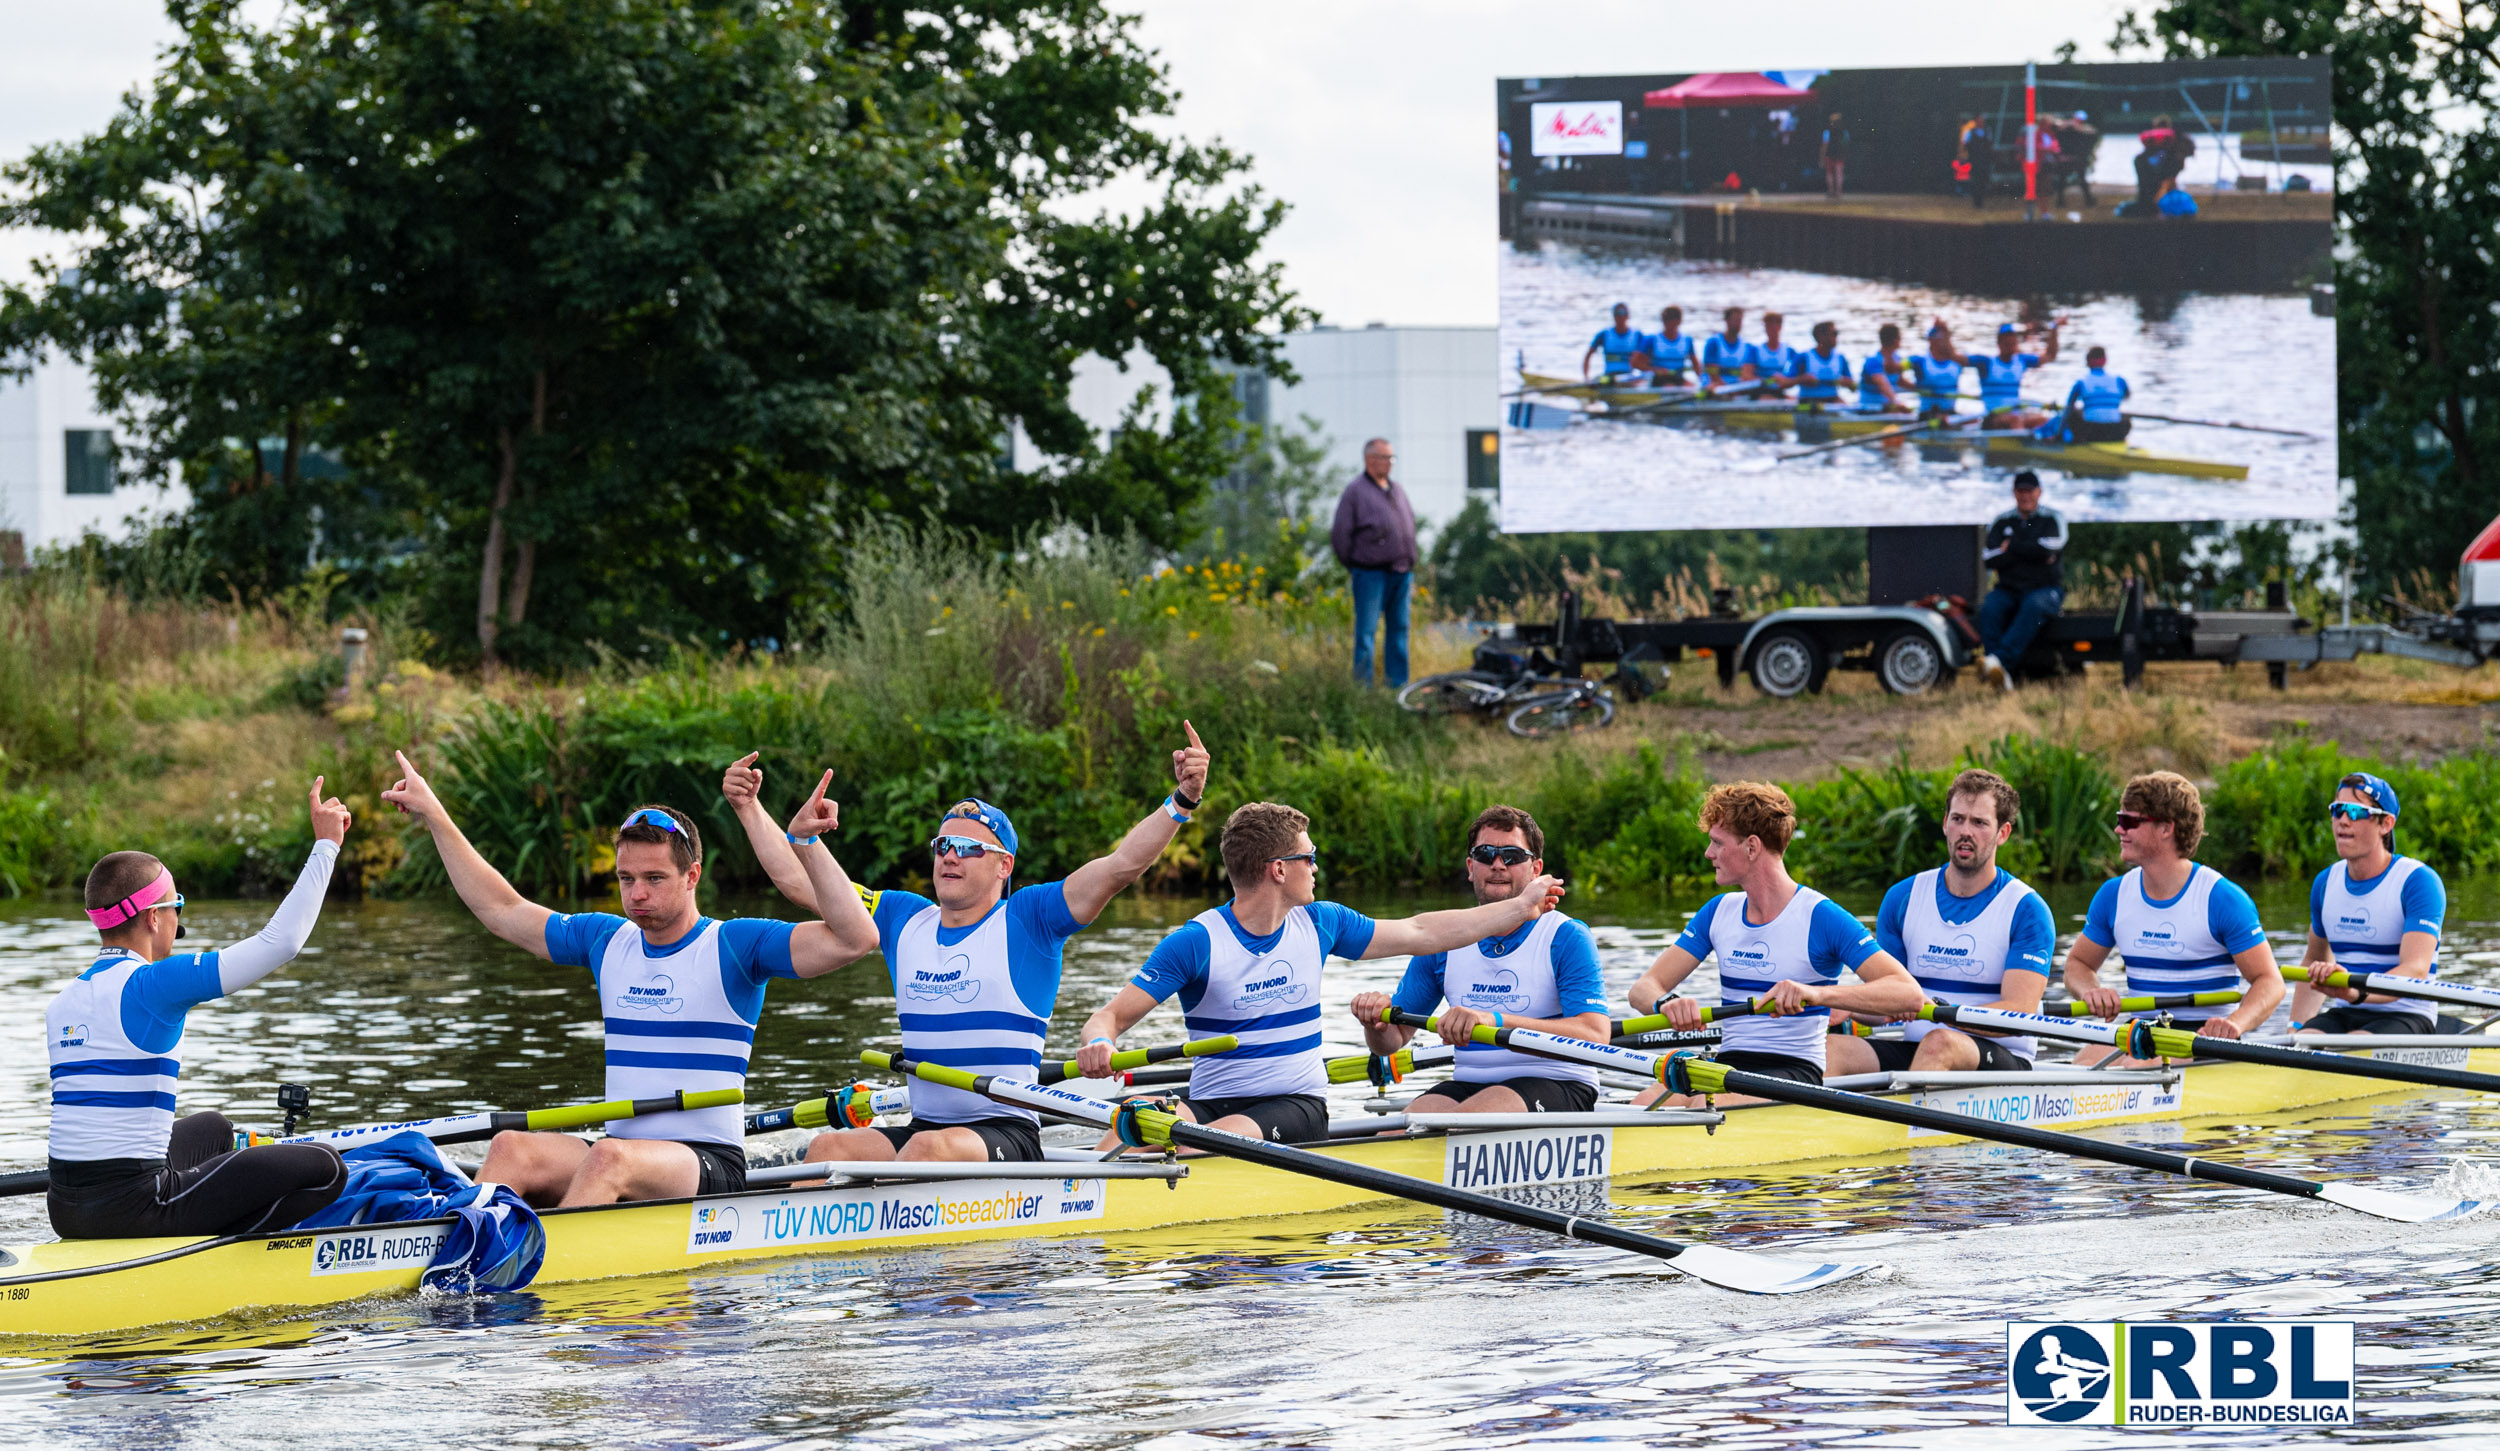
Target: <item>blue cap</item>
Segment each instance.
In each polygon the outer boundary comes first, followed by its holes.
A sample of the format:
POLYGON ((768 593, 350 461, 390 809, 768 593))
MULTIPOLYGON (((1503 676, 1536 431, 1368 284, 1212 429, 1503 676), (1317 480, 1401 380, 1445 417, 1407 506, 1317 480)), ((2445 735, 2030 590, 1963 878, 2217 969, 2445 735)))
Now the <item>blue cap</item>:
POLYGON ((1611 311, 1619 311, 1626 312, 1630 311, 1628 304, 1620 301, 1612 306, 1611 311))
POLYGON ((1018 852, 1018 838, 1010 820, 1002 810, 976 798, 966 798, 948 811, 947 817, 977 819, 991 831, 1008 854, 1013 855, 1018 852))
POLYGON ((2390 783, 2380 776, 2367 773, 2352 773, 2339 780, 2338 790, 2351 789, 2370 797, 2374 803, 2391 817, 2400 815, 2397 793, 2390 783))
POLYGON ((1999 335, 2017 334, 2019 330, 2015 325, 2009 322, 2001 324, 1998 330, 1999 335))

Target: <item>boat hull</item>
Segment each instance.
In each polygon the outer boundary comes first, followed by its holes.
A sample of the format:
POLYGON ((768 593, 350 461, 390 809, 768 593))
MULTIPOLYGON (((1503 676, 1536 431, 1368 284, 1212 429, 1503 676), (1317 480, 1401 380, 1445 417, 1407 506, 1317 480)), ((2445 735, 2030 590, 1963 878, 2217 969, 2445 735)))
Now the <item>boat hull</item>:
POLYGON ((2164 454, 2123 443, 2086 443, 2064 444, 2006 438, 1987 440, 1989 453, 2049 463, 2072 471, 2099 474, 2152 473, 2227 480, 2246 480, 2250 469, 2244 464, 2164 454))
MULTIPOLYGON (((1371 1192, 1223 1158, 1195 1158, 1177 1184, 1148 1179, 963 1180, 937 1184, 765 1189, 734 1195, 546 1212, 547 1255, 538 1285, 693 1271, 752 1261, 1035 1237, 1139 1234, 1191 1225, 1339 1211, 1384 1202, 1371 1192)), ((96 1335, 154 1325, 216 1321, 246 1310, 297 1310, 415 1289, 445 1225, 443 1220, 358 1229, 190 1239, 63 1241, 9 1248, 0 1272, 0 1337, 96 1335)), ((1967 1140, 1792 1105, 1734 1109, 1720 1128, 1560 1129, 1343 1141, 1320 1152, 1428 1180, 1484 1189, 1571 1182, 1724 1176, 1824 1160, 1873 1158, 1967 1140)), ((2242 1122, 2356 1100, 2419 1092, 2372 1079, 2240 1063, 2195 1066, 2174 1092, 2149 1083, 1958 1089, 1921 1096, 1918 1102, 2037 1127, 2082 1128, 2115 1123, 2216 1118, 2242 1122)), ((2472 1050, 2473 1068, 2500 1072, 2500 1048, 2472 1050)))

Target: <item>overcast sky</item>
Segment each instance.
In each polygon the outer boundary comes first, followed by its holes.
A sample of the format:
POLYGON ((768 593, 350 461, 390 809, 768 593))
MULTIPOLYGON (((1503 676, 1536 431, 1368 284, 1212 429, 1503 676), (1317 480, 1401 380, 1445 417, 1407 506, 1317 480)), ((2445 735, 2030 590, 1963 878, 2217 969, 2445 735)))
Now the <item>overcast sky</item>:
MULTIPOLYGON (((1938 0, 1908 8, 1826 0, 1717 5, 1678 0, 1270 0, 1252 7, 1207 0, 1142 0, 1145 38, 1165 56, 1182 97, 1177 122, 1193 138, 1219 138, 1253 157, 1258 181, 1294 208, 1274 247, 1300 296, 1333 323, 1489 324, 1494 321, 1493 81, 1501 76, 2002 63, 2045 58, 2066 38, 2099 57, 2124 0, 1938 0)), ((158 0, 6 1, 9 44, 0 48, 0 156, 95 130, 152 70, 156 51, 172 36, 158 0)), ((18 278, 40 239, 0 234, 0 272, 18 278)))

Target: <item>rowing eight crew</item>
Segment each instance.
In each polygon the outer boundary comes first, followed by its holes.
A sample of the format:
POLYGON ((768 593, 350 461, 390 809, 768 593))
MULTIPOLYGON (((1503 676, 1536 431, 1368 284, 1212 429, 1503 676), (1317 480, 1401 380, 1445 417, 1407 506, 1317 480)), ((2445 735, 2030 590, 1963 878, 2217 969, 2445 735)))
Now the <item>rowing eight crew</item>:
MULTIPOLYGON (((549 962, 589 970, 601 1008, 608 1099, 744 1086, 764 993, 774 978, 814 978, 880 951, 894 989, 904 1056, 1033 1083, 1059 992, 1062 946, 1161 856, 1204 793, 1209 759, 1193 728, 1173 756, 1175 790, 1112 849, 1062 880, 1009 889, 1019 838, 1005 811, 973 798, 949 808, 932 843, 931 895, 856 888, 823 842, 839 824, 828 772, 785 829, 764 815, 753 755, 728 767, 722 789, 771 877, 818 920, 708 919, 697 907, 703 844, 694 821, 670 806, 638 807, 614 835, 621 914, 556 912, 525 900, 471 845, 406 756, 384 798, 425 825, 461 900, 498 936, 549 962)), ((1466 869, 1477 906, 1382 922, 1319 899, 1308 817, 1278 803, 1249 803, 1228 818, 1219 846, 1237 894, 1166 937, 1129 984, 1086 1021, 1079 1071, 1105 1077, 1118 1036, 1176 994, 1192 1037, 1235 1035, 1241 1049, 1195 1062, 1180 1111, 1217 1127, 1279 1141, 1325 1138, 1327 1078, 1319 1026, 1326 960, 1410 956, 1395 993, 1357 995, 1353 1010, 1374 1052, 1394 1052, 1409 1030, 1380 1026, 1383 1007, 1442 1012, 1441 1035, 1462 1045, 1455 1082, 1417 1101, 1415 1112, 1569 1111, 1594 1106, 1594 1076, 1466 1041, 1480 1023, 1604 1042, 1609 1029, 1588 930, 1555 910, 1563 887, 1543 870, 1544 833, 1524 810, 1490 807, 1469 827, 1466 869)), ((1688 1031, 1702 1024, 1695 1001, 1668 994, 1709 956, 1719 959, 1721 1003, 1762 1002, 1761 1014, 1723 1023, 1720 1061, 1795 1082, 1882 1068, 2028 1068, 2035 1045, 1918 1023, 1901 1046, 1826 1035, 1837 1014, 1906 1021, 1925 1000, 2032 1010, 2040 1003, 2054 931, 2037 896, 1994 861, 2015 825, 2020 799, 1999 776, 1968 770, 1949 789, 1945 864, 1893 887, 1872 933, 1784 868, 1796 811, 1778 788, 1748 781, 1714 787, 1700 812, 1721 894, 1633 986, 1629 1005, 1688 1031)), ((180 1036, 190 1008, 244 988, 293 958, 307 942, 350 818, 314 781, 310 807, 316 841, 302 874, 261 935, 222 952, 175 954, 183 902, 169 870, 146 853, 116 852, 97 863, 85 890, 102 951, 46 1012, 53 1092, 49 1209, 57 1231, 72 1237, 223 1234, 287 1226, 329 1205, 347 1183, 341 1160, 325 1145, 234 1146, 234 1126, 214 1111, 175 1118, 180 1036)), ((2097 973, 2111 950, 2124 954, 2128 994, 2245 990, 2236 1008, 2181 1011, 2207 1034, 2236 1038, 2266 1020, 2284 990, 2247 894, 2191 859, 2203 822, 2195 786, 2170 772, 2131 779, 2116 823, 2126 875, 2102 886, 2065 964, 2068 988, 2106 1018, 2120 1007, 2097 973)), ((736 1191, 745 1185, 744 1123, 734 1106, 618 1119, 597 1144, 555 1133, 500 1134, 478 1175, 540 1204, 578 1205, 736 1191)), ((2391 851, 2398 799, 2384 779, 2352 775, 2330 806, 2339 859, 2314 886, 2308 963, 2430 977, 2445 903, 2436 873, 2391 851)), ((810 1161, 1028 1161, 1042 1158, 1037 1118, 982 1097, 914 1079, 907 1124, 820 1134, 810 1161)), ((2303 987, 2307 1032, 2429 1029, 2406 1004, 2345 989, 2303 987)))
POLYGON ((1853 367, 1838 346, 1838 327, 1829 321, 1814 324, 1811 350, 1783 342, 1784 315, 1766 311, 1761 341, 1743 338, 1744 308, 1725 309, 1723 331, 1696 344, 1682 333, 1682 309, 1663 308, 1658 333, 1633 329, 1628 304, 1617 303, 1610 327, 1594 334, 1581 362, 1584 379, 1601 359, 1603 380, 1662 388, 1705 388, 1718 395, 1775 393, 1806 406, 1837 406, 1843 388, 1854 394, 1854 412, 1928 419, 1955 416, 1964 372, 1977 374, 1982 427, 2035 429, 2043 439, 2067 442, 2122 442, 2129 428, 2122 406, 2132 392, 2124 379, 2108 373, 2106 350, 2095 345, 2086 354, 2087 372, 2071 386, 2063 406, 2054 414, 2022 399, 2025 378, 2058 359, 2064 318, 2026 328, 2001 323, 1992 353, 1968 354, 1956 348, 1949 325, 1938 317, 1929 330, 1925 352, 1904 355, 1900 327, 1886 323, 1878 331, 1878 348, 1853 367))

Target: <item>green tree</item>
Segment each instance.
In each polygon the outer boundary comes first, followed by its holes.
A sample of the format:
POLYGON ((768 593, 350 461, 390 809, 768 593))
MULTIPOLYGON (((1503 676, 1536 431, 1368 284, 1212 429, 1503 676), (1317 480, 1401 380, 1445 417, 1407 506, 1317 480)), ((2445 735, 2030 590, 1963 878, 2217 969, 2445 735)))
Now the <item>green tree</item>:
POLYGON ((1435 538, 1429 551, 1435 590, 1453 608, 1515 609, 1536 617, 1550 611, 1571 575, 1604 577, 1608 590, 1637 609, 1649 607, 1653 594, 1687 580, 1704 590, 1717 578, 1757 596, 1810 592, 1863 601, 1865 590, 1866 547, 1864 529, 1836 528, 1507 535, 1500 533, 1490 505, 1473 497, 1435 538))
MULTIPOLYGON (((1002 535, 1051 515, 1174 537, 1228 457, 1233 422, 1222 405, 1173 409, 1174 423, 1105 453, 1065 406, 1075 357, 1147 349, 1190 398, 1214 377, 1211 357, 1270 364, 1273 325, 1297 316, 1275 270, 1254 255, 1281 212, 1238 181, 1239 158, 1156 134, 1172 96, 1132 21, 1084 0, 912 8, 789 0, 327 0, 256 24, 234 0, 172 0, 182 39, 104 132, 16 163, 1 220, 82 237, 73 254, 0 302, 0 348, 58 345, 91 360, 106 404, 132 418, 147 467, 185 472, 203 500, 195 532, 213 548, 255 531, 211 527, 221 514, 271 522, 305 514, 304 455, 318 443, 346 459, 355 486, 321 485, 369 550, 393 534, 412 542, 440 633, 474 637, 481 659, 541 658, 650 631, 711 641, 787 635, 791 616, 823 607, 830 554, 850 521, 872 514, 939 515, 1002 535), (1072 198, 1122 176, 1160 189, 1141 214, 1075 215, 1072 198), (1063 463, 1022 476, 998 468, 998 437, 1017 423, 1063 463)), ((227 584, 261 590, 284 568, 228 560, 227 584)))
POLYGON ((2332 55, 2339 244, 2337 265, 2339 410, 2342 471, 2355 483, 2350 518, 2358 538, 2360 577, 2381 587, 2408 583, 2422 571, 2445 577, 2466 542, 2500 510, 2500 222, 2500 147, 2493 130, 2500 80, 2500 7, 2484 0, 2433 6, 2404 0, 2176 0, 2124 15, 2114 41, 2120 47, 2157 45, 2171 58, 2332 55))

